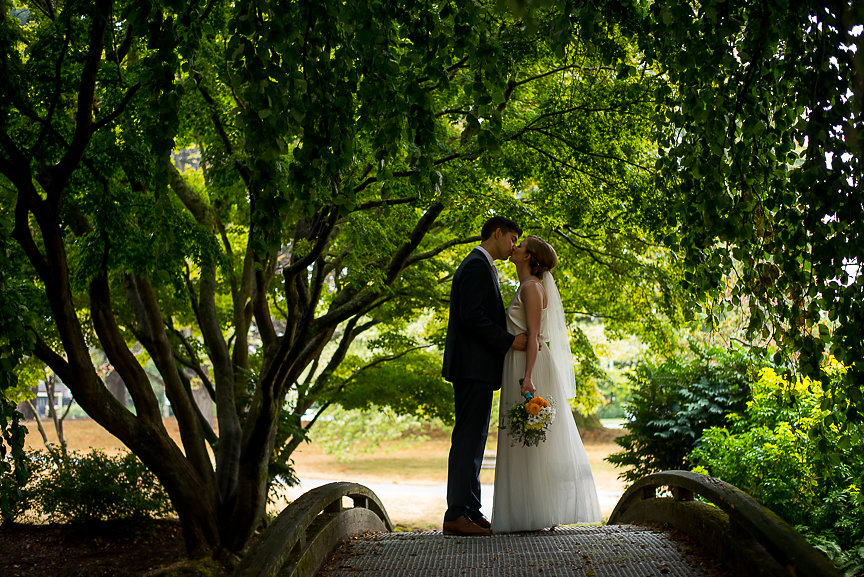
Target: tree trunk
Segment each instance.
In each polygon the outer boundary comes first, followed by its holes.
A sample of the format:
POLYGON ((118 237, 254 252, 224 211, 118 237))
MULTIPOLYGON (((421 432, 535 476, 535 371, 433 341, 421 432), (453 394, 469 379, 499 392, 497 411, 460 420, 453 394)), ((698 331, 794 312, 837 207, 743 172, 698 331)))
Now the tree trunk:
POLYGON ((582 431, 598 429, 604 428, 599 417, 596 413, 588 415, 584 415, 579 412, 574 410, 573 415, 579 430, 582 431))
POLYGON ((105 376, 105 382, 108 389, 123 406, 127 406, 128 402, 128 392, 125 384, 122 378, 117 371, 112 371, 105 376))
POLYGON ((43 440, 44 445, 48 447, 50 443, 42 423, 36 407, 33 405, 32 400, 28 400, 21 403, 26 405, 29 411, 33 416, 36 422, 38 430, 43 440))
POLYGON ((63 431, 63 420, 68 412, 66 410, 62 416, 58 415, 56 408, 56 385, 58 378, 52 374, 46 377, 45 385, 47 395, 48 411, 53 423, 61 451, 64 456, 67 454, 67 448, 63 431))
POLYGON ((36 418, 36 411, 31 401, 23 401, 17 405, 17 409, 23 416, 23 420, 32 420, 36 418))

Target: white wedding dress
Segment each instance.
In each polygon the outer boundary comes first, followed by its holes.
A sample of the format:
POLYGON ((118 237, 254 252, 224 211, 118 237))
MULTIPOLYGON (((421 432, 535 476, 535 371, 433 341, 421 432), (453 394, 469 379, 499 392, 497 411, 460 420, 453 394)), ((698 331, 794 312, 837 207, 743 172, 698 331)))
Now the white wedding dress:
MULTIPOLYGON (((543 279, 548 305, 543 311, 541 326, 541 347, 531 376, 539 397, 556 400, 556 418, 548 428, 546 439, 537 446, 524 447, 518 441, 511 447, 511 434, 500 428, 498 437, 491 525, 493 533, 539 530, 557 525, 598 522, 602 520, 593 477, 585 450, 567 401, 575 395, 572 360, 559 294, 551 276, 547 272, 543 279), (549 342, 553 337, 567 342, 549 342)), ((507 411, 515 404, 526 400, 520 394, 519 380, 525 376, 526 352, 510 349, 505 359, 500 401, 500 426, 504 424, 507 411)), ((527 326, 520 294, 521 284, 508 309, 508 330, 512 335, 526 332, 527 326)))

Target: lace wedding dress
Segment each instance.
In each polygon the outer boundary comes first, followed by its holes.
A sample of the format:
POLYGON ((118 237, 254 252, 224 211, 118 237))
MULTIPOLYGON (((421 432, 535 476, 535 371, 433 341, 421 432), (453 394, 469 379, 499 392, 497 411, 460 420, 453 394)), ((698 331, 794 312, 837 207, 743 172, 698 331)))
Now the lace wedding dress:
MULTIPOLYGON (((560 295, 550 274, 545 273, 543 283, 547 297, 547 306, 543 311, 541 326, 541 339, 544 343, 538 355, 531 377, 539 395, 547 399, 551 396, 557 403, 556 418, 547 431, 546 440, 537 446, 524 447, 517 442, 511 447, 511 435, 499 428, 495 473, 493 505, 491 522, 493 533, 538 530, 557 525, 598 522, 602 520, 593 477, 585 450, 567 401, 575 395, 575 380, 560 295)), ((505 359, 500 401, 500 426, 504 424, 505 414, 515 403, 522 402, 519 380, 524 377, 526 352, 510 349, 505 359)), ((527 326, 520 294, 521 284, 508 309, 508 330, 512 335, 526 332, 527 326)))

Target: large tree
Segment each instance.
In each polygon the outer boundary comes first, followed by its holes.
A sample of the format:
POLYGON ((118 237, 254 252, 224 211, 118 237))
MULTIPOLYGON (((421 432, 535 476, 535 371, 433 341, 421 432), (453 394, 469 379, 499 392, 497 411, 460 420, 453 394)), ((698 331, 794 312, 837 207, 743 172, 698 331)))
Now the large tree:
MULTIPOLYGON (((3 228, 3 342, 15 355, 34 354, 69 386, 81 408, 130 448, 161 479, 180 517, 192 555, 242 550, 263 519, 269 475, 283 467, 304 436, 299 417, 317 402, 325 405, 384 360, 399 361, 423 344, 400 330, 422 312, 446 305, 449 274, 485 217, 494 212, 510 215, 563 248, 562 286, 574 293, 574 313, 599 314, 660 341, 663 332, 657 323, 639 323, 664 311, 674 318, 677 304, 655 236, 665 228, 662 199, 651 189, 650 88, 656 77, 635 73, 633 52, 610 22, 627 11, 614 3, 605 20, 595 6, 548 8, 522 17, 479 2, 151 2, 99 0, 91 3, 0 2, 0 224, 3 228), (181 447, 167 435, 146 369, 147 362, 155 364, 180 426, 181 447), (93 347, 101 349, 130 392, 134 412, 114 399, 90 359, 93 347), (192 398, 193 380, 210 391, 217 407, 217 429, 204 420, 192 398), (374 359, 345 363, 357 338, 375 332, 374 359), (182 173, 171 160, 172 150, 199 150, 202 168, 182 173)), ((419 379, 438 396, 447 394, 434 363, 423 360, 419 379)))

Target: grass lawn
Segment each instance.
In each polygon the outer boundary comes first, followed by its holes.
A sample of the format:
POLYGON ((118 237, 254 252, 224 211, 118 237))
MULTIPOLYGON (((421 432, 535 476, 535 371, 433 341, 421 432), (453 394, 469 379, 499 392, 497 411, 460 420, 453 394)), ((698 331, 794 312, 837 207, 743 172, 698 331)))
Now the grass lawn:
MULTIPOLYGON (((447 484, 447 459, 450 445, 449 432, 438 432, 422 443, 408 446, 398 442, 388 442, 372 453, 357 452, 350 461, 341 462, 331 455, 327 455, 314 443, 301 446, 294 454, 295 468, 300 479, 348 480, 368 484, 401 486, 393 495, 379 494, 394 524, 403 528, 429 529, 439 527, 446 503, 442 496, 425 494, 422 487, 439 487, 447 484), (418 494, 409 495, 412 486, 418 487, 418 494)), ((623 490, 623 483, 617 479, 618 472, 604 458, 619 449, 608 433, 597 437, 589 436, 584 440, 600 498, 603 515, 607 518, 623 490)), ((64 421, 65 436, 70 450, 86 450, 98 448, 112 454, 125 449, 123 445, 89 418, 64 421)), ((27 421, 27 445, 32 448, 43 448, 43 443, 34 421, 27 421)), ((176 419, 165 419, 165 424, 172 437, 179 441, 179 434, 176 419)), ((481 471, 481 484, 494 483, 494 468, 481 471)), ((487 444, 487 455, 494 455, 498 436, 493 431, 487 444)), ((56 436, 49 420, 44 425, 50 441, 56 442, 56 436)), ((301 487, 291 491, 287 497, 292 500, 310 487, 301 487)), ((284 500, 270 509, 275 512, 284 505, 284 500)))

